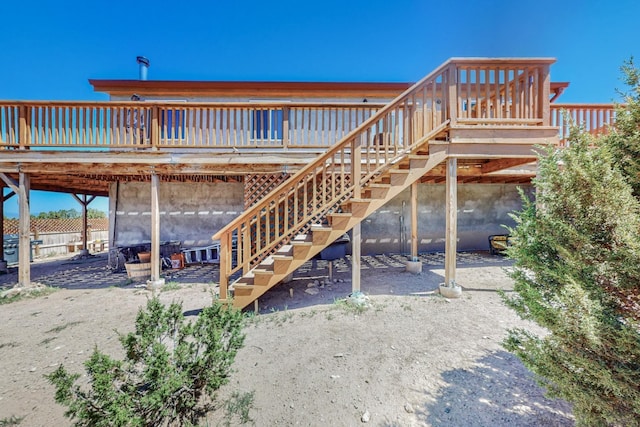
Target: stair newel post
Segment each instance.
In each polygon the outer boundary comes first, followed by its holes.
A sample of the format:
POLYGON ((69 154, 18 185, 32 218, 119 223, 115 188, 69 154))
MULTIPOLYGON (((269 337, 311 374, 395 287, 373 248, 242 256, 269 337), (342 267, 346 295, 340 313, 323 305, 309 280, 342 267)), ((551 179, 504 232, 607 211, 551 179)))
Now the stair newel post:
POLYGON ((361 188, 360 184, 361 174, 361 141, 362 135, 353 138, 351 142, 351 176, 353 188, 353 198, 360 198, 361 194, 361 188))
POLYGON ((231 260, 231 256, 230 233, 226 233, 222 236, 221 243, 220 254, 220 258, 219 297, 222 302, 227 302, 228 296, 228 280, 230 273, 231 260))
POLYGON ((449 67, 447 79, 448 87, 447 100, 447 104, 449 108, 449 117, 451 126, 455 126, 457 123, 458 114, 457 83, 457 67, 455 63, 452 63, 449 67))
POLYGON ((540 109, 539 116, 542 120, 542 126, 551 126, 550 99, 550 79, 549 64, 541 66, 541 71, 539 75, 540 81, 538 87, 539 87, 538 100, 538 104, 540 109))
POLYGON ((247 223, 242 230, 242 248, 238 248, 238 253, 242 249, 242 257, 243 275, 247 274, 250 270, 250 262, 249 264, 250 256, 251 243, 250 239, 249 226, 247 223))

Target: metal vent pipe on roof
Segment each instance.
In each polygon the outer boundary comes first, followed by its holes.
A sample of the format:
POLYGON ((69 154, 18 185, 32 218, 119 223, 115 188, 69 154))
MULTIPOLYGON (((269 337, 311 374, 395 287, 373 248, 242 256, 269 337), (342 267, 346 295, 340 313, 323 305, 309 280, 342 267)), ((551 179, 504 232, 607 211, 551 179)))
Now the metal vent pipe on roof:
POLYGON ((148 69, 150 65, 150 60, 143 56, 137 56, 137 62, 139 65, 139 80, 147 80, 148 69))

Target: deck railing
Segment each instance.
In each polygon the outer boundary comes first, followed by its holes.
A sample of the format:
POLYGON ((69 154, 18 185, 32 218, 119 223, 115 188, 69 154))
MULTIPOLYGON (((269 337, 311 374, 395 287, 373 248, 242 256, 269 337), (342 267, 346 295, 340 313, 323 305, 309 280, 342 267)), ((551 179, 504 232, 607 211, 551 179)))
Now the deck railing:
POLYGON ((452 120, 452 124, 460 124, 549 125, 549 93, 550 89, 549 70, 552 59, 541 58, 539 59, 496 59, 492 60, 472 59, 454 59, 456 71, 457 119, 452 120))
MULTIPOLYGON (((340 140, 376 113, 384 105, 371 103, 348 104, 268 102, 225 103, 163 102, 116 102, 0 101, 0 149, 75 148, 105 150, 129 149, 136 147, 160 149, 191 148, 326 148, 340 140)), ((413 127, 428 128, 434 124, 438 115, 444 110, 453 125, 500 124, 536 125, 549 122, 548 96, 550 59, 452 59, 447 62, 452 74, 447 76, 445 81, 421 88, 402 110, 389 117, 387 127, 404 120, 410 120, 413 127), (419 120, 407 117, 410 109, 413 115, 422 110, 419 120)), ((398 130, 398 139, 408 129, 398 130)))
POLYGON ((155 102, 30 102, 0 101, 0 148, 80 148, 84 149, 171 148, 326 148, 344 136, 378 111, 384 105, 373 103, 348 104, 344 103, 201 103, 155 102))
POLYGON ((614 124, 616 115, 615 106, 612 104, 558 104, 551 104, 552 118, 551 125, 559 128, 560 144, 565 145, 569 137, 571 126, 574 125, 582 127, 585 131, 595 135, 608 132, 608 127, 614 124))
POLYGON ((229 278, 240 270, 245 274, 297 234, 305 232, 311 224, 321 222, 327 213, 335 211, 341 203, 351 197, 359 198, 362 187, 373 178, 388 169, 400 159, 415 150, 431 138, 444 135, 447 126, 469 119, 467 125, 483 125, 494 122, 496 111, 508 108, 508 125, 548 125, 549 119, 548 97, 542 88, 548 81, 549 60, 541 60, 538 64, 528 61, 457 60, 453 59, 445 63, 379 111, 313 161, 280 185, 212 237, 221 241, 220 287, 221 295, 225 296, 229 278), (504 67, 507 72, 494 74, 495 67, 504 67), (480 84, 482 91, 476 89, 480 84))

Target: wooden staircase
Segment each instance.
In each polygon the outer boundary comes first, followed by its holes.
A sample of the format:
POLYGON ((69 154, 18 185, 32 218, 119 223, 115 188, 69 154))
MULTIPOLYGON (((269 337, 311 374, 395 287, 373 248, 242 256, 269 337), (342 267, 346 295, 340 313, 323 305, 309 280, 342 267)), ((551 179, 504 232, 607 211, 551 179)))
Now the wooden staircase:
POLYGON ((554 131, 549 129, 548 97, 542 86, 548 83, 548 59, 535 64, 517 60, 510 70, 503 59, 492 75, 486 63, 449 60, 386 106, 309 164, 281 184, 212 237, 220 242, 220 296, 224 301, 232 291, 234 307, 246 307, 319 252, 449 157, 475 155, 475 151, 488 158, 499 157, 502 152, 515 157, 533 157, 529 146, 545 140, 554 131), (488 145, 462 134, 457 119, 466 127, 474 126, 493 149, 485 152, 481 148, 488 145), (506 116, 498 121, 496 114, 506 116))
POLYGON ((435 166, 442 162, 446 157, 442 152, 434 156, 422 155, 408 155, 403 161, 371 183, 363 188, 362 198, 351 197, 340 205, 340 211, 326 214, 327 224, 312 224, 308 233, 298 234, 274 253, 266 258, 251 271, 229 287, 233 290, 233 305, 241 308, 246 306, 262 295, 322 250, 401 192, 435 166), (408 165, 407 169, 400 168, 408 165))

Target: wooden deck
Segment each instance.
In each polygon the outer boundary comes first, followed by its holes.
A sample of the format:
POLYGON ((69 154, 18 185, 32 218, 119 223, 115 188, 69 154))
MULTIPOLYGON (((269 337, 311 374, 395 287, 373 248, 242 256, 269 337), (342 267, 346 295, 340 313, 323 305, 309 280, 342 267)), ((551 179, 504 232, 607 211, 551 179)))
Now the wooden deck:
MULTIPOLYGON (((360 221, 415 182, 446 182, 448 214, 455 227, 455 186, 457 182, 528 182, 536 171, 525 167, 535 160, 537 145, 563 145, 574 122, 592 133, 604 132, 615 119, 613 106, 596 104, 553 104, 549 70, 553 58, 458 58, 450 59, 387 105, 267 102, 259 103, 99 102, 0 101, 0 176, 16 193, 36 189, 107 196, 109 181, 151 181, 152 197, 161 181, 201 182, 267 174, 284 174, 290 178, 276 181, 271 189, 253 197, 244 213, 214 235, 221 243, 221 293, 225 298, 232 274, 239 273, 243 276, 235 288, 235 304, 244 307, 352 227, 357 235, 360 221)), ((455 251, 455 234, 448 225, 447 240, 448 260, 455 251)), ((159 234, 156 200, 152 198, 152 228, 159 234)), ((455 266, 447 260, 446 279, 455 278, 455 266)))

